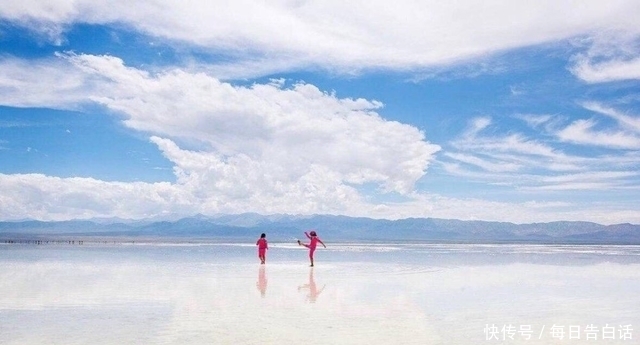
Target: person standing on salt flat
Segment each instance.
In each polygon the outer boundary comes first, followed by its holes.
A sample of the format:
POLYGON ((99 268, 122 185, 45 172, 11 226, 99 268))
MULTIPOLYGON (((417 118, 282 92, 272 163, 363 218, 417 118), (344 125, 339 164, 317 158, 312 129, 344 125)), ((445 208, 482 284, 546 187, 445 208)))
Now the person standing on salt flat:
POLYGON ((325 249, 327 247, 326 246, 320 239, 317 235, 315 231, 310 231, 310 233, 304 232, 305 236, 310 240, 310 244, 305 244, 298 240, 298 244, 303 246, 309 249, 310 266, 313 267, 314 265, 314 253, 316 249, 317 243, 318 243, 322 244, 325 249))
POLYGON ((256 244, 258 247, 258 256, 261 262, 261 264, 265 264, 266 260, 266 250, 268 250, 268 244, 266 238, 266 234, 262 233, 256 244))

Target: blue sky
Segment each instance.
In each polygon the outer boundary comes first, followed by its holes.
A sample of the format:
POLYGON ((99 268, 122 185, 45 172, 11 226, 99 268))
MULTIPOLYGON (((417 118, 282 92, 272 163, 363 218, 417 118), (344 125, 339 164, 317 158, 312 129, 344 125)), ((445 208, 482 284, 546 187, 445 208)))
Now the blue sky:
POLYGON ((52 220, 101 217, 142 218, 252 212, 267 214, 339 214, 377 218, 428 217, 506 221, 520 223, 577 220, 605 223, 640 222, 640 31, 640 5, 634 1, 455 2, 371 1, 364 3, 285 1, 189 2, 55 1, 0 5, 0 220, 33 219, 52 220))

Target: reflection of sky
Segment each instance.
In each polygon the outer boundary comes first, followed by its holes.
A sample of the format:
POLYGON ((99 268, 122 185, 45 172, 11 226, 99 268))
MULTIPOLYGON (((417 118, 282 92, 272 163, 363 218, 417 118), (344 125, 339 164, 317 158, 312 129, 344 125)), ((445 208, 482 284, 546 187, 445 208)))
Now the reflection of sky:
POLYGON ((422 247, 394 245, 387 249, 342 246, 317 252, 317 268, 307 268, 306 250, 276 245, 269 251, 266 265, 261 266, 255 256, 255 248, 247 246, 13 246, 0 246, 0 344, 120 344, 124 343, 187 344, 275 343, 348 344, 434 343, 461 344, 485 342, 483 329, 486 324, 505 324, 541 326, 631 324, 640 330, 640 295, 640 256, 637 248, 599 247, 598 254, 585 248, 554 250, 547 247, 505 248, 501 255, 500 248, 462 250, 458 247, 422 247))

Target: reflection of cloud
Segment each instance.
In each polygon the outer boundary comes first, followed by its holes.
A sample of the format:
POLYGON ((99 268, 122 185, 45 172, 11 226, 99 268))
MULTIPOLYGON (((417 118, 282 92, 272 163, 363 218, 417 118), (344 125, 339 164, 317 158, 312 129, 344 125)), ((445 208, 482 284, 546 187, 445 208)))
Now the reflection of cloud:
MULTIPOLYGON (((557 264, 549 265, 531 263, 521 256, 505 258, 506 263, 484 264, 460 254, 446 253, 431 257, 430 262, 415 264, 407 252, 395 252, 394 262, 374 263, 350 262, 336 263, 319 271, 332 288, 322 292, 321 302, 311 304, 292 297, 291 290, 298 282, 300 273, 308 273, 297 266, 269 264, 270 276, 277 276, 270 285, 268 299, 256 295, 254 264, 241 264, 223 255, 189 251, 177 252, 180 248, 141 248, 128 252, 118 248, 89 248, 67 252, 63 249, 48 247, 38 248, 38 257, 16 261, 12 248, 2 252, 0 278, 0 319, 28 311, 32 316, 15 336, 17 344, 29 338, 34 343, 51 342, 52 333, 61 337, 70 334, 61 330, 80 321, 73 318, 85 316, 81 310, 90 310, 92 317, 82 319, 82 328, 74 329, 74 337, 61 341, 67 344, 82 343, 84 333, 105 325, 101 317, 112 319, 111 326, 127 328, 129 322, 137 325, 137 334, 127 334, 134 339, 147 338, 149 343, 200 343, 214 339, 218 343, 282 343, 283 338, 289 343, 331 344, 338 343, 406 344, 443 343, 478 343, 485 323, 515 322, 542 323, 578 322, 582 323, 615 322, 640 323, 634 306, 639 303, 637 294, 628 294, 640 277, 637 260, 631 255, 625 265, 612 263, 601 257, 600 264, 572 266, 571 256, 560 256, 557 264), (43 319, 51 320, 45 329, 28 324, 43 319), (40 260, 41 256, 64 257, 56 261, 40 260), (309 338, 309 334, 320 330, 323 335, 309 338), (158 257, 161 262, 141 258, 158 257), (591 315, 589 310, 598 310, 598 315, 591 315), (451 259, 456 265, 445 264, 451 259)), ((122 339, 108 335, 101 344, 122 344, 122 339)), ((308 284, 310 294, 315 283, 314 271, 309 269, 308 284)), ((6 343, 7 332, 0 332, 0 342, 6 343)), ((581 258, 594 258, 598 255, 582 254, 581 258)), ((537 250, 535 245, 522 249, 537 250)), ((323 290, 316 287, 316 296, 323 290)))

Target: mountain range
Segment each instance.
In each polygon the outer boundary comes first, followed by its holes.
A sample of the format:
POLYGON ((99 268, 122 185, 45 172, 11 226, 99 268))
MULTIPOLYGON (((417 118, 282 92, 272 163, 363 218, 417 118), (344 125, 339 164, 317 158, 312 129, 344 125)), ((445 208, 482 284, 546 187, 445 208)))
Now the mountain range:
POLYGON ((101 219, 58 221, 40 221, 32 220, 0 222, 0 240, 20 239, 73 238, 156 239, 186 240, 244 240, 256 238, 264 231, 271 241, 291 241, 304 236, 302 232, 314 228, 324 240, 336 241, 391 241, 408 242, 413 241, 507 243, 578 243, 601 244, 640 244, 640 225, 628 224, 603 225, 589 222, 563 221, 543 223, 517 224, 505 222, 474 221, 428 218, 413 218, 390 220, 328 215, 299 216, 295 215, 261 215, 253 213, 208 216, 200 215, 173 220, 147 220, 101 219))

